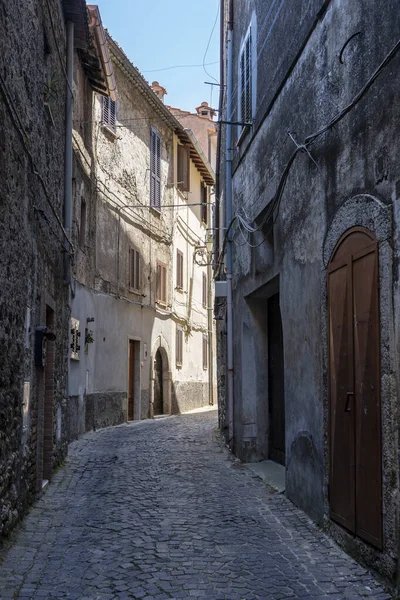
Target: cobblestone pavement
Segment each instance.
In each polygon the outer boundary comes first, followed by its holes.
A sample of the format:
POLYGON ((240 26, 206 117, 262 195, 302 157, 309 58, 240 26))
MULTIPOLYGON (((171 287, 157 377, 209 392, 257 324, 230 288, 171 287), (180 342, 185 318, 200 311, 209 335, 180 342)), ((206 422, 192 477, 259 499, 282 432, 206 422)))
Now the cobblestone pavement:
POLYGON ((249 470, 230 458, 226 450, 218 440, 215 411, 142 422, 90 433, 71 445, 67 464, 56 474, 46 492, 30 513, 0 568, 0 595, 1 599, 42 600, 47 598, 83 600, 142 599, 150 600, 179 599, 235 600, 300 598, 305 599, 353 599, 366 596, 381 600, 390 598, 367 572, 343 553, 283 496, 273 493, 249 470))

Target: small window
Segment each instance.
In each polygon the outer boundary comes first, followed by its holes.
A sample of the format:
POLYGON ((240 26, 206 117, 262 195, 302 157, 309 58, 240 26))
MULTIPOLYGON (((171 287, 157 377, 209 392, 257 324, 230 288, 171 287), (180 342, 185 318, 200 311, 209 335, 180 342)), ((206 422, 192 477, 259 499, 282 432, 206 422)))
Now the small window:
POLYGON ((156 301, 160 303, 166 304, 167 299, 166 280, 166 276, 167 270, 165 265, 159 262, 157 264, 157 271, 156 294, 156 301))
POLYGON ((116 131, 117 110, 116 103, 109 97, 103 96, 102 113, 102 124, 110 129, 114 132, 116 131))
POLYGON ((203 307, 207 308, 207 276, 204 272, 203 274, 202 281, 202 303, 203 307))
POLYGON ((203 370, 207 370, 208 366, 208 338, 207 334, 203 334, 202 352, 203 364, 203 370))
POLYGON ((240 55, 240 121, 244 123, 250 123, 252 120, 252 60, 251 53, 252 47, 251 30, 250 28, 245 39, 240 55))
POLYGON ((183 253, 179 250, 177 250, 177 260, 176 283, 176 287, 179 289, 183 289, 183 253))
POLYGON ((140 291, 140 253, 131 247, 129 255, 129 284, 130 288, 136 291, 140 291))
POLYGON ((207 209, 207 188, 204 184, 201 187, 201 219, 204 224, 207 224, 208 221, 207 216, 208 218, 207 209))
POLYGON ((81 249, 85 249, 86 235, 86 203, 82 198, 81 203, 80 225, 79 234, 79 245, 81 249))
POLYGON ((76 360, 80 360, 80 339, 81 335, 80 328, 80 323, 78 319, 71 317, 71 346, 70 344, 71 350, 70 355, 71 359, 76 360))
POLYGON ((177 326, 176 327, 176 366, 182 367, 183 357, 183 331, 181 327, 177 326))
POLYGON ((157 131, 153 128, 151 129, 150 148, 150 206, 157 210, 161 210, 161 138, 157 131))
POLYGON ((187 146, 178 145, 178 151, 177 178, 178 182, 177 185, 178 189, 182 192, 186 192, 190 191, 190 148, 187 146))

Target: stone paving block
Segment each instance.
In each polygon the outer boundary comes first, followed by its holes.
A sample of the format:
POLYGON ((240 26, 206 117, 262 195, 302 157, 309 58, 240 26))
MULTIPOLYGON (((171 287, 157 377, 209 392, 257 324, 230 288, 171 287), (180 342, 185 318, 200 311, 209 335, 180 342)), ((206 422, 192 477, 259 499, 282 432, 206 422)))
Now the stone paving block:
POLYGON ((305 600, 354 600, 359 599, 390 600, 391 596, 361 567, 347 556, 283 495, 274 493, 248 469, 232 458, 220 442, 216 433, 216 411, 137 423, 133 426, 111 428, 87 434, 71 445, 65 467, 59 470, 43 496, 31 511, 0 568, 0 600, 180 600, 194 598, 209 600, 280 600, 298 598, 305 600))

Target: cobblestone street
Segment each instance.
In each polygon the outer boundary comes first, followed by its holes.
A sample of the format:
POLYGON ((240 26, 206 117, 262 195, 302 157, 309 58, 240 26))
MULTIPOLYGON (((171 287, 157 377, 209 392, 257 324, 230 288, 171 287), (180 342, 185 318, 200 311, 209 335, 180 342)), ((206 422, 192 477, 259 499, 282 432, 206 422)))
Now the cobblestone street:
POLYGON ((219 440, 216 428, 216 410, 135 423, 88 434, 71 445, 66 465, 58 471, 43 497, 30 512, 0 568, 0 592, 2 600, 21 599, 69 598, 77 600, 201 598, 211 600, 309 598, 352 599, 366 596, 381 600, 390 598, 367 572, 343 553, 297 509, 286 498, 271 491, 250 470, 231 459, 219 440))

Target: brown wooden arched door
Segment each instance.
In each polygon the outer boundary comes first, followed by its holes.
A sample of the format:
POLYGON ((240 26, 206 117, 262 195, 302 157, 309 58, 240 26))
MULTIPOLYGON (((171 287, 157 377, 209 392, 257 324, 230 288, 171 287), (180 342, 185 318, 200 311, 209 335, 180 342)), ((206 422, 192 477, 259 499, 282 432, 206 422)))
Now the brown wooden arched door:
POLYGON ((331 517, 352 532, 382 549, 382 495, 380 377, 378 273, 378 248, 376 239, 371 232, 362 228, 352 228, 342 237, 335 249, 328 267, 329 366, 330 433, 330 477, 329 496, 331 517))

